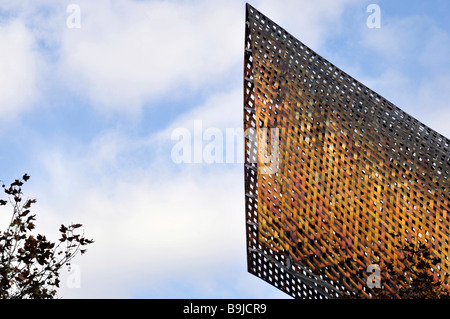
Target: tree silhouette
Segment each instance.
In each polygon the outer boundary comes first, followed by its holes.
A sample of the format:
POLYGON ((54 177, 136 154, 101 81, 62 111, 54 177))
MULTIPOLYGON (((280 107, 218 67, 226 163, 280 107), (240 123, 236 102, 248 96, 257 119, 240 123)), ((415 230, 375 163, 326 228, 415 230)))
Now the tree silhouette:
MULTIPOLYGON (((450 298, 450 288, 444 274, 438 275, 439 263, 439 258, 433 256, 432 250, 424 243, 408 243, 403 246, 396 245, 398 252, 397 261, 383 261, 379 264, 380 274, 379 279, 382 287, 367 289, 374 299, 446 299, 450 298)), ((341 298, 348 299, 352 299, 361 298, 360 292, 344 293, 341 298)), ((361 267, 361 271, 366 270, 361 267)))
POLYGON ((399 261, 396 266, 392 261, 380 266, 382 276, 381 280, 387 282, 390 280, 396 284, 392 287, 376 288, 374 290, 375 298, 386 299, 398 298, 403 299, 448 299, 450 296, 450 291, 446 279, 438 276, 437 269, 438 271, 439 258, 433 256, 432 251, 423 243, 409 243, 401 248, 399 261))
POLYGON ((61 225, 59 230, 61 237, 57 243, 51 242, 44 236, 40 234, 35 235, 31 233, 35 226, 36 215, 31 214, 31 206, 36 203, 35 199, 23 200, 22 186, 31 178, 26 174, 21 179, 17 179, 8 187, 1 185, 8 196, 7 200, 0 200, 0 206, 4 206, 10 203, 13 207, 12 218, 5 231, 0 231, 0 298, 29 298, 33 299, 54 298, 60 282, 59 277, 61 269, 65 266, 70 266, 70 261, 79 253, 84 254, 86 250, 84 246, 93 243, 93 239, 86 239, 83 233, 79 233, 80 224, 72 224, 68 226, 61 225))

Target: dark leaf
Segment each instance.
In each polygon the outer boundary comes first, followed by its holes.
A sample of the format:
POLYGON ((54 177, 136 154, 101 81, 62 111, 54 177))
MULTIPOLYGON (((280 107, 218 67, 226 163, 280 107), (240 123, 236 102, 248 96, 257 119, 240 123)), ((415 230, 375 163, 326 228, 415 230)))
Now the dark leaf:
POLYGON ((61 226, 59 230, 61 233, 65 233, 68 229, 66 226, 62 225, 61 226))

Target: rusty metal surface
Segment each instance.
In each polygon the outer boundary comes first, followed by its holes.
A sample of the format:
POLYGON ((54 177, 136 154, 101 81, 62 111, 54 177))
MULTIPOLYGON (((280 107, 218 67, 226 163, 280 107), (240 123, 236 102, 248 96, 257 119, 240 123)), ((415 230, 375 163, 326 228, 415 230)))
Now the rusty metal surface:
MULTIPOLYGON (((248 271, 296 298, 331 298, 340 296, 344 292, 358 292, 365 297, 371 297, 371 291, 367 286, 367 266, 382 261, 393 261, 397 266, 398 246, 413 242, 426 243, 440 260, 434 272, 442 278, 449 273, 449 232, 450 190, 449 185, 450 159, 450 141, 406 113, 323 58, 255 9, 247 4, 244 76, 244 129, 279 128, 278 164, 276 170, 263 174, 259 169, 261 164, 248 138, 245 144, 245 195, 248 260, 248 271)), ((394 285, 386 282, 385 290, 394 285)))

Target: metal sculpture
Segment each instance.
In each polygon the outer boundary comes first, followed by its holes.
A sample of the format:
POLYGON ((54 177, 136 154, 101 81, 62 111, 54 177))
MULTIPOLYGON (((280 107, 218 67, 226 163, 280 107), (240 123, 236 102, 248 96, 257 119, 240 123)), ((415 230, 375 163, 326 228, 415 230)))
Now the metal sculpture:
MULTIPOLYGON (((247 4, 246 18, 244 80, 245 188, 248 271, 296 298, 334 298, 346 293, 358 292, 359 296, 371 298, 372 294, 367 284, 369 266, 383 261, 392 262, 398 267, 399 247, 408 243, 426 243, 440 261, 434 270, 437 276, 444 278, 449 273, 450 151, 450 141, 412 117, 323 58, 254 8, 247 4), (272 144, 279 144, 269 168, 263 154, 270 152, 272 144), (279 135, 269 143, 264 128, 268 132, 275 127, 279 135), (268 144, 261 150, 262 141, 268 144)), ((396 283, 385 283, 383 289, 390 289, 394 295, 396 283)))

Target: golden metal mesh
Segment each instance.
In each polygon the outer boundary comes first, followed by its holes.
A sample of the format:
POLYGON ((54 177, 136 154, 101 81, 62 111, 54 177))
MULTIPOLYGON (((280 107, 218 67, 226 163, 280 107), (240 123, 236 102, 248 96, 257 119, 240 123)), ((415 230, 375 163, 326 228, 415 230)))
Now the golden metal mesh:
POLYGON ((365 297, 371 297, 371 291, 367 286, 367 266, 384 261, 392 261, 398 266, 398 247, 410 243, 426 243, 440 260, 434 272, 441 278, 449 274, 449 203, 450 141, 401 110, 320 56, 251 6, 247 4, 244 76, 244 130, 266 128, 279 128, 278 166, 264 175, 260 170, 261 162, 250 138, 245 141, 245 175, 248 271, 296 298, 323 298, 338 297, 344 292, 356 292, 365 297))

